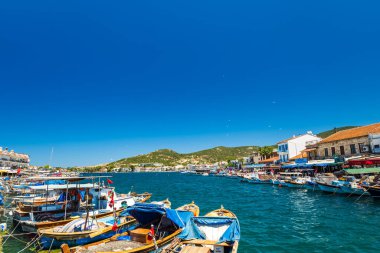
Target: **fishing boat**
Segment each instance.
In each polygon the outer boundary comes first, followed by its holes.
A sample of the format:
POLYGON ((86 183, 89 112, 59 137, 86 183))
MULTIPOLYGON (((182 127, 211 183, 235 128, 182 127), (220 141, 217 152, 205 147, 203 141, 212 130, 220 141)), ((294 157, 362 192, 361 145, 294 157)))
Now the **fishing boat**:
MULTIPOLYGON (((144 203, 150 199, 152 195, 152 194, 147 192, 141 193, 140 194, 135 192, 130 192, 129 195, 133 197, 135 202, 138 203, 144 203)), ((121 194, 122 196, 124 195, 122 194, 121 194)))
MULTIPOLYGON (((75 219, 86 215, 86 211, 84 207, 89 204, 93 205, 92 215, 103 217, 103 214, 122 209, 135 204, 133 197, 129 196, 118 196, 115 194, 114 187, 92 183, 80 184, 75 181, 87 179, 95 179, 95 177, 78 177, 76 178, 71 177, 64 180, 67 180, 66 185, 34 185, 28 187, 34 192, 45 192, 46 198, 51 195, 51 193, 59 195, 54 203, 50 204, 34 205, 25 205, 19 202, 17 207, 13 213, 13 221, 14 225, 19 227, 24 232, 35 232, 40 228, 46 228, 65 224, 75 219), (108 205, 112 201, 113 203, 112 208, 108 205)), ((96 177, 99 181, 101 177, 96 177)))
POLYGON ((90 218, 88 214, 85 218, 76 219, 62 226, 58 226, 51 228, 43 229, 39 229, 38 233, 40 237, 40 245, 42 249, 50 249, 59 248, 62 244, 66 244, 70 247, 86 244, 109 238, 118 233, 122 233, 136 227, 136 220, 127 216, 116 216, 112 215, 101 218, 90 218))
POLYGON ((357 179, 353 176, 346 176, 342 178, 345 180, 345 183, 340 186, 342 191, 347 194, 352 195, 358 195, 365 196, 369 196, 370 194, 366 189, 362 187, 361 182, 362 184, 362 180, 359 180, 357 179))
POLYGON ((305 188, 305 186, 308 180, 310 180, 310 178, 308 177, 297 177, 297 178, 292 180, 286 181, 285 180, 285 185, 290 188, 305 188))
POLYGON ((208 253, 212 252, 237 253, 240 236, 240 226, 237 217, 215 216, 208 216, 206 217, 192 217, 186 225, 182 232, 178 235, 178 239, 174 241, 166 248, 161 252, 166 253, 208 253))
POLYGON ((272 184, 272 180, 271 182, 272 176, 268 175, 263 171, 256 171, 252 173, 248 179, 248 183, 255 184, 272 184))
POLYGON ((342 184, 343 183, 338 180, 334 181, 333 180, 330 184, 326 183, 324 183, 318 182, 318 186, 320 190, 324 192, 337 193, 344 193, 344 192, 341 188, 342 184))
POLYGON ((315 180, 314 178, 310 178, 310 180, 307 180, 305 186, 306 189, 309 190, 315 191, 316 190, 320 190, 318 186, 318 184, 315 180))
POLYGON ((152 201, 151 204, 162 205, 166 208, 171 208, 171 203, 168 198, 167 199, 160 201, 152 201))
POLYGON ((174 240, 182 231, 185 226, 193 215, 192 212, 174 210, 161 205, 142 203, 138 203, 134 206, 129 208, 125 211, 125 215, 130 215, 138 221, 138 227, 123 233, 119 233, 111 238, 82 246, 69 248, 66 244, 61 246, 62 252, 67 253, 82 252, 80 253, 101 252, 119 252, 123 253, 138 252, 157 252, 162 248, 174 240))
POLYGON ((235 217, 236 219, 236 215, 232 212, 224 208, 223 205, 222 205, 220 209, 217 209, 210 212, 205 215, 205 217, 235 217))
POLYGON ((198 206, 193 202, 195 201, 193 201, 189 204, 187 204, 180 207, 176 208, 176 210, 183 211, 188 211, 192 212, 195 217, 199 216, 200 210, 198 206))
POLYGON ((374 198, 378 198, 376 199, 380 198, 380 185, 378 184, 374 185, 368 186, 363 185, 363 188, 374 198))

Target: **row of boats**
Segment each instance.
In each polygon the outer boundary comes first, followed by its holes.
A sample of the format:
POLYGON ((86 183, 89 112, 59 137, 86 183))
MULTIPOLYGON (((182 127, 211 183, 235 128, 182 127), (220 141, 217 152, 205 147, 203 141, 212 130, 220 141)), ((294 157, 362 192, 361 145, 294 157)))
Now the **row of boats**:
POLYGON ((82 177, 78 176, 70 177, 43 177, 15 178, 1 181, 1 187, 4 198, 4 214, 13 220, 13 226, 3 244, 10 238, 20 235, 30 235, 30 240, 26 247, 35 247, 38 251, 45 252, 81 253, 88 252, 145 252, 186 253, 198 252, 211 253, 233 253, 237 252, 240 235, 240 226, 236 215, 222 207, 200 217, 200 209, 194 202, 172 209, 169 199, 147 203, 153 195, 147 192, 139 194, 132 192, 125 194, 120 194, 116 192, 109 177, 101 176, 82 177))
POLYGON ((255 172, 241 175, 241 182, 256 184, 270 184, 292 188, 301 188, 315 191, 317 190, 332 193, 354 195, 367 196, 371 196, 376 198, 380 197, 380 184, 378 184, 378 176, 363 175, 360 179, 353 176, 343 175, 338 178, 334 173, 326 173, 316 174, 312 177, 304 173, 295 171, 291 172, 281 172, 275 175, 271 174, 269 175, 264 171, 257 171, 255 172))

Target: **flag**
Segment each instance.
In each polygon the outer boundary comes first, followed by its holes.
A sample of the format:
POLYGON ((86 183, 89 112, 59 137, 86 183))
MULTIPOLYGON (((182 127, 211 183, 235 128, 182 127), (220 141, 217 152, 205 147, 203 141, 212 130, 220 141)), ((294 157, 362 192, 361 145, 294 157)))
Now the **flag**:
POLYGON ((114 205, 114 193, 111 191, 110 190, 111 194, 110 192, 111 199, 109 204, 109 208, 110 206, 112 208, 114 205))
POLYGON ((113 181, 109 179, 107 179, 107 183, 109 184, 113 184, 113 181))
POLYGON ((154 233, 155 233, 154 229, 154 225, 152 223, 150 230, 150 231, 148 235, 148 239, 151 240, 154 238, 154 233))
POLYGON ((115 231, 116 231, 118 226, 117 225, 116 221, 115 221, 112 227, 112 230, 115 231))

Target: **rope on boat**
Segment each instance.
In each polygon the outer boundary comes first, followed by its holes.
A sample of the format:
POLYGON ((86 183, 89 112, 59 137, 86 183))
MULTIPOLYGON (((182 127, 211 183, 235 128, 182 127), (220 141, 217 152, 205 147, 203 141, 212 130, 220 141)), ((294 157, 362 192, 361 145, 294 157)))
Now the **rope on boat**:
POLYGON ((365 188, 363 194, 362 194, 358 197, 359 198, 355 200, 355 202, 359 200, 367 191, 365 188))
POLYGON ((54 241, 54 239, 53 237, 51 244, 49 248, 49 251, 48 252, 50 253, 51 251, 52 246, 54 241))
POLYGON ((2 247, 11 236, 16 229, 20 223, 19 221, 16 226, 14 228, 10 234, 10 236, 8 236, 4 242, 2 243, 2 247))
POLYGON ((33 240, 27 243, 25 247, 21 250, 16 253, 20 253, 32 246, 33 246, 33 244, 39 240, 42 235, 42 233, 40 236, 36 236, 33 240))
POLYGON ((3 235, 3 237, 16 236, 21 236, 31 234, 36 234, 36 232, 31 232, 27 233, 23 233, 15 234, 3 235))

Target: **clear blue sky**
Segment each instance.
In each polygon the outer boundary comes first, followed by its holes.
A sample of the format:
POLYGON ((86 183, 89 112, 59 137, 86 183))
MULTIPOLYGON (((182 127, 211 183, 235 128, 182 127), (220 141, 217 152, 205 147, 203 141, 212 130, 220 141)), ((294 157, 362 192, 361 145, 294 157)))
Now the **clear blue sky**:
POLYGON ((0 146, 31 154, 33 164, 43 165, 49 163, 50 151, 54 146, 53 165, 62 166, 97 164, 162 148, 170 148, 180 152, 188 152, 220 145, 231 146, 272 144, 283 138, 310 130, 317 132, 345 125, 362 125, 380 121, 379 105, 380 99, 380 1, 272 1, 203 1, 19 1, 0 2, 0 146))

